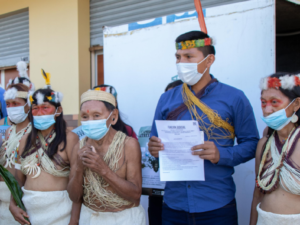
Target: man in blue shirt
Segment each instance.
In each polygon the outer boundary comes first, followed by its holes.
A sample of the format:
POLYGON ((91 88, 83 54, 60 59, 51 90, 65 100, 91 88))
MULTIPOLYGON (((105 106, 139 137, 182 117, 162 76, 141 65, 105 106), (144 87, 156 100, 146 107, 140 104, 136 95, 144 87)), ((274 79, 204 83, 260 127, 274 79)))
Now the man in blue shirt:
POLYGON ((153 156, 158 157, 158 152, 164 149, 163 145, 157 134, 155 120, 198 120, 199 128, 204 131, 205 139, 204 144, 192 148, 192 154, 197 155, 204 160, 205 174, 205 181, 194 181, 166 182, 162 220, 164 225, 206 224, 213 225, 234 225, 238 223, 235 196, 235 186, 232 176, 234 172, 234 167, 255 157, 255 150, 259 137, 252 107, 249 101, 242 91, 222 83, 209 74, 209 70, 215 60, 215 50, 208 35, 199 31, 192 31, 181 35, 176 40, 176 52, 178 76, 185 83, 165 93, 160 97, 155 114, 149 144, 149 150, 153 156), (233 146, 236 137, 238 145, 233 146), (194 151, 199 149, 203 151, 194 151))

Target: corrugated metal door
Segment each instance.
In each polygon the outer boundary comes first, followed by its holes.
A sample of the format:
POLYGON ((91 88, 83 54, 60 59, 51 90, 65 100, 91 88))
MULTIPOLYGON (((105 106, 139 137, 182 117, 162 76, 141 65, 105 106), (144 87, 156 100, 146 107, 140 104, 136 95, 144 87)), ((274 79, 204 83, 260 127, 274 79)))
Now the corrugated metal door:
POLYGON ((21 58, 25 58, 27 62, 29 59, 29 15, 28 10, 24 10, 0 16, 0 67, 12 66, 16 64, 21 58))
MULTIPOLYGON (((120 1, 112 0, 90 0, 90 27, 91 45, 98 45, 103 46, 103 26, 114 26, 131 23, 139 21, 145 20, 177 13, 186 12, 186 11, 195 10, 194 4, 194 0, 124 0, 120 1)), ((204 8, 238 2, 244 1, 246 0, 201 0, 202 4, 204 8)))

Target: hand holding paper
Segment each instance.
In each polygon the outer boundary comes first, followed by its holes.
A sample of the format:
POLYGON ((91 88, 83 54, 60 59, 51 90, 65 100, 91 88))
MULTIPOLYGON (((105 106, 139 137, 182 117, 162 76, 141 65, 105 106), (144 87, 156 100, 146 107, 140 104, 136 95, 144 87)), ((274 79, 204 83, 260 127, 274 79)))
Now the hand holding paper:
POLYGON ((161 144, 161 140, 157 137, 153 136, 150 139, 149 143, 148 144, 148 149, 152 156, 153 156, 157 158, 158 158, 158 152, 164 150, 164 146, 162 142, 161 144))
POLYGON ((199 130, 197 121, 187 120, 189 121, 158 121, 157 119, 156 124, 159 138, 163 144, 164 150, 159 152, 160 172, 161 181, 205 181, 204 172, 204 160, 197 155, 193 155, 191 150, 194 146, 204 144, 204 136, 203 132, 199 130))
POLYGON ((197 155, 201 158, 207 160, 208 160, 215 164, 219 162, 220 156, 219 151, 214 142, 209 141, 205 141, 204 144, 198 145, 193 147, 192 150, 193 151, 192 153, 193 155, 197 155), (200 150, 202 151, 199 151, 200 150))

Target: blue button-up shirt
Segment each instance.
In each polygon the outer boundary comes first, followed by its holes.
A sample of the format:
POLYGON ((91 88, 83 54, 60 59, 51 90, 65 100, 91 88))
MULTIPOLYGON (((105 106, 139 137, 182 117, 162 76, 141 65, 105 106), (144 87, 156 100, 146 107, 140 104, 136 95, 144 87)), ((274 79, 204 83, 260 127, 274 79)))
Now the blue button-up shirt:
MULTIPOLYGON (((219 151, 220 155, 220 159, 218 163, 214 164, 207 160, 204 161, 205 173, 205 181, 196 181, 166 182, 164 201, 171 208, 177 210, 181 210, 192 213, 203 212, 217 209, 226 205, 235 198, 235 186, 232 175, 234 172, 234 167, 251 159, 254 158, 256 147, 259 137, 253 110, 248 99, 242 91, 219 82, 215 82, 206 87, 204 95, 200 99, 213 110, 217 111, 224 121, 228 118, 228 122, 234 126, 236 136, 238 145, 234 145, 234 140, 230 139, 219 139, 218 143, 213 140, 219 151)), ((157 105, 152 128, 151 136, 157 136, 155 120, 166 120, 168 113, 176 108, 183 103, 182 94, 181 96, 182 84, 168 91, 161 96, 157 105)), ((179 120, 191 120, 191 116, 188 109, 179 120)), ((197 107, 198 114, 201 115, 202 111, 197 107)), ((207 137, 205 133, 205 141, 207 141, 207 137)), ((209 123, 207 117, 205 121, 209 123)))

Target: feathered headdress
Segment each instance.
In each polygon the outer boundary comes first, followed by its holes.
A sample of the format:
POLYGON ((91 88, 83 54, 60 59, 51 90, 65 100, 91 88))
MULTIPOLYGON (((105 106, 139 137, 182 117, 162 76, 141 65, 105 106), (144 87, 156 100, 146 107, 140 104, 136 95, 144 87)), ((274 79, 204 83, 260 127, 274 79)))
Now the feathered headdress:
POLYGON ((60 92, 55 91, 51 90, 51 86, 50 81, 51 76, 50 73, 46 73, 42 68, 41 71, 42 75, 45 80, 45 82, 46 86, 42 89, 37 90, 35 93, 30 94, 29 99, 30 105, 33 104, 40 105, 46 102, 61 103, 63 98, 63 94, 60 92))
POLYGON ((260 89, 262 90, 266 90, 270 88, 280 89, 279 88, 279 87, 283 89, 291 90, 296 86, 300 86, 300 74, 296 75, 287 75, 279 77, 280 78, 274 77, 266 77, 261 79, 260 84, 260 89))
POLYGON ((30 80, 27 73, 27 66, 26 62, 22 61, 19 61, 16 65, 17 69, 19 73, 19 77, 17 77, 14 79, 10 79, 7 85, 7 88, 10 85, 14 84, 21 83, 25 85, 30 88, 30 90, 34 91, 35 88, 33 84, 30 80))
POLYGON ((5 101, 11 99, 19 98, 23 98, 27 99, 30 92, 32 92, 33 93, 35 89, 34 85, 30 80, 27 73, 27 66, 26 62, 22 61, 19 61, 16 65, 20 77, 16 77, 15 79, 10 79, 7 85, 7 87, 11 85, 20 83, 26 86, 30 89, 29 92, 21 91, 17 91, 17 89, 13 87, 6 90, 6 91, 4 94, 4 99, 5 101))
POLYGON ((17 68, 17 69, 19 73, 20 77, 24 77, 28 79, 29 79, 27 72, 28 71, 26 62, 22 61, 20 61, 16 64, 17 68))
POLYGON ((46 73, 42 68, 41 72, 42 70, 42 74, 45 80, 45 84, 46 84, 45 88, 51 88, 50 81, 51 76, 50 73, 46 73))

